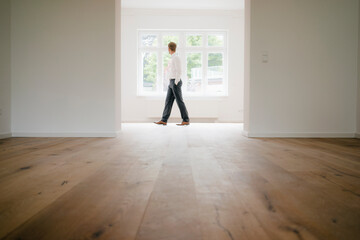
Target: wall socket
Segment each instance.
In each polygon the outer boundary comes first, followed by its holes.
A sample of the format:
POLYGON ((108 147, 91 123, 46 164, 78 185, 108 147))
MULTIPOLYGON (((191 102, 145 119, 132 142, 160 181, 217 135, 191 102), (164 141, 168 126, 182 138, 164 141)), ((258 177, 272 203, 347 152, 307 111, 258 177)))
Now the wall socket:
POLYGON ((261 61, 262 59, 262 63, 268 63, 269 61, 269 55, 267 51, 263 51, 262 54, 261 59, 262 57, 261 61))

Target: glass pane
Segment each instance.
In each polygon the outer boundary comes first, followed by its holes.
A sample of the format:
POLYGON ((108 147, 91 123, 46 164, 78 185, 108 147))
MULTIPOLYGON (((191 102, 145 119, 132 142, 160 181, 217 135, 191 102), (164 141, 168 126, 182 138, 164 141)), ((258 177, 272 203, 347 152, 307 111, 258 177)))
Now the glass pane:
POLYGON ((163 78, 163 91, 167 91, 168 86, 169 82, 168 71, 167 72, 169 61, 171 59, 171 55, 167 52, 164 52, 163 55, 163 65, 164 69, 163 78))
POLYGON ((141 42, 142 46, 151 47, 155 47, 159 44, 158 43, 157 35, 151 34, 147 34, 149 35, 142 35, 141 38, 141 42))
POLYGON ((224 69, 223 58, 223 53, 209 53, 208 56, 208 67, 207 72, 208 82, 207 91, 212 92, 222 92, 223 90, 224 69))
POLYGON ((163 46, 167 46, 170 42, 175 42, 178 46, 179 40, 179 36, 173 35, 167 35, 163 36, 163 46))
POLYGON ((200 35, 188 35, 186 38, 186 45, 189 46, 202 46, 202 36, 200 35))
POLYGON ((143 90, 146 91, 156 91, 157 71, 157 54, 155 53, 151 53, 147 52, 142 54, 143 66, 143 90))
POLYGON ((224 36, 219 34, 220 35, 208 35, 208 46, 215 46, 219 47, 224 46, 224 36))
POLYGON ((187 56, 187 84, 187 90, 191 92, 199 92, 201 91, 202 71, 202 54, 200 53, 188 53, 187 56))

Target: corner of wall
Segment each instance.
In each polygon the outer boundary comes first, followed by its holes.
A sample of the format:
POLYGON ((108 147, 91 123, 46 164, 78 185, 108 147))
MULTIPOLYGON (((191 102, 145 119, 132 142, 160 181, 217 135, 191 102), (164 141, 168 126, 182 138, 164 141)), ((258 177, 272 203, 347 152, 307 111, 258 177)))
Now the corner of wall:
POLYGON ((250 32, 251 25, 250 20, 251 22, 251 1, 249 0, 245 0, 245 7, 244 14, 245 18, 244 27, 244 45, 245 43, 244 50, 244 104, 244 132, 246 132, 246 136, 248 136, 248 132, 250 131, 250 46, 251 38, 250 40, 251 30, 250 32))
POLYGON ((0 1, 0 139, 5 138, 11 137, 11 49, 11 0, 7 0, 5 1, 0 1))
POLYGON ((360 138, 360 1, 358 1, 359 3, 358 10, 359 8, 358 15, 358 50, 357 65, 357 69, 358 78, 357 85, 357 108, 356 131, 356 138, 360 138))
POLYGON ((117 136, 121 130, 121 0, 115 0, 115 130, 117 136))

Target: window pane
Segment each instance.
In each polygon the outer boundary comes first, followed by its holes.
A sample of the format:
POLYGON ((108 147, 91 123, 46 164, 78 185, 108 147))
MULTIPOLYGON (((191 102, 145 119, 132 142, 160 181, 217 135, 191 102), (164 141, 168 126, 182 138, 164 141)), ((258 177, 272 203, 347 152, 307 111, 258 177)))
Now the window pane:
POLYGON ((151 47, 156 47, 158 44, 158 40, 157 35, 152 34, 148 34, 146 35, 142 35, 141 38, 141 42, 142 46, 151 47))
POLYGON ((202 71, 202 54, 200 53, 188 53, 187 56, 187 90, 191 92, 201 92, 202 71))
POLYGON ((222 92, 223 90, 224 69, 223 58, 223 53, 209 53, 208 56, 208 67, 207 72, 208 82, 207 91, 212 92, 222 92))
POLYGON ((163 65, 164 69, 163 78, 163 91, 167 91, 168 86, 169 82, 168 74, 167 67, 168 69, 169 60, 171 59, 171 55, 167 52, 164 52, 163 55, 163 65))
POLYGON ((186 45, 189 46, 202 46, 202 36, 200 35, 188 35, 186 38, 186 45))
POLYGON ((224 36, 219 34, 220 35, 208 35, 208 46, 214 46, 219 47, 224 46, 224 36))
POLYGON ((175 42, 178 46, 179 40, 179 36, 173 35, 167 35, 163 36, 163 46, 167 46, 170 42, 175 42))
POLYGON ((156 91, 157 70, 157 54, 155 53, 151 53, 147 52, 142 54, 143 66, 143 90, 146 91, 156 91))

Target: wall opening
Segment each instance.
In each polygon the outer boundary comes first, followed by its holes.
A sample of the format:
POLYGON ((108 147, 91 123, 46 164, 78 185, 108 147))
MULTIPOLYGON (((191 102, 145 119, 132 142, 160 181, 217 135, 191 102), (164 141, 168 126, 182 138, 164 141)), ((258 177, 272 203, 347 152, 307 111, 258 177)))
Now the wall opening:
MULTIPOLYGON (((227 43, 228 48, 227 65, 228 69, 227 74, 227 92, 222 96, 193 96, 184 94, 184 100, 187 105, 191 121, 195 122, 242 123, 246 125, 247 117, 246 86, 245 80, 247 72, 246 67, 246 29, 245 22, 246 16, 245 1, 240 9, 227 9, 219 10, 201 8, 193 9, 179 8, 175 9, 163 8, 157 8, 156 1, 152 1, 151 8, 139 8, 129 1, 122 0, 120 12, 121 18, 121 84, 121 123, 142 122, 152 122, 161 118, 165 100, 165 95, 149 96, 139 94, 139 70, 143 63, 139 57, 139 31, 146 31, 171 30, 175 31, 189 30, 212 31, 216 29, 227 30, 227 43)), ((175 102, 168 123, 181 121, 180 112, 175 102)), ((160 80, 163 75, 156 70, 153 77, 160 80)), ((162 70, 160 56, 155 60, 159 65, 158 69, 162 70)), ((159 89, 163 87, 160 82, 155 84, 159 89)), ((183 71, 183 78, 188 73, 183 71)), ((184 50, 183 54, 190 54, 184 50)), ((160 44, 163 39, 159 39, 160 44)))

